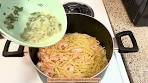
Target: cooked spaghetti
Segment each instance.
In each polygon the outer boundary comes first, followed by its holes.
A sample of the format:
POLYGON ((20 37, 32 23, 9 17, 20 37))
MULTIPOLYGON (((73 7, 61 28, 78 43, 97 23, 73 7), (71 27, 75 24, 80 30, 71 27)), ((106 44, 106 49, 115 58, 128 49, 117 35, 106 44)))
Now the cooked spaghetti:
POLYGON ((39 56, 39 61, 37 65, 40 70, 44 73, 50 77, 55 78, 82 78, 91 77, 98 73, 99 72, 106 66, 108 62, 106 56, 106 52, 105 50, 95 38, 90 36, 86 34, 74 33, 70 34, 68 34, 64 36, 64 37, 61 41, 54 45, 50 47, 46 48, 40 48, 39 51, 38 58, 39 56))

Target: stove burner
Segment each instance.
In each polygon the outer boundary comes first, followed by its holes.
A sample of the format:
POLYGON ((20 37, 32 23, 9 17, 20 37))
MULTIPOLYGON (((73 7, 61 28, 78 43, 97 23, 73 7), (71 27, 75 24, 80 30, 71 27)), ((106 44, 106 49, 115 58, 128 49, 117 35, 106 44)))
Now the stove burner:
POLYGON ((66 13, 80 13, 88 15, 94 17, 94 13, 91 7, 87 6, 87 5, 74 2, 72 2, 64 4, 64 6, 66 13))

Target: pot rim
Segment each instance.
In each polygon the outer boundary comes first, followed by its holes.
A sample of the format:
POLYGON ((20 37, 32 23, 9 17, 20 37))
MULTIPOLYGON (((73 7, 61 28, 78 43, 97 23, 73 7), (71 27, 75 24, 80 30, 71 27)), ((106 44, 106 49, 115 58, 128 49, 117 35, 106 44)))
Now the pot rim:
MULTIPOLYGON (((110 59, 109 59, 107 64, 101 71, 90 77, 88 78, 93 78, 104 72, 108 67, 112 58, 114 49, 114 41, 113 37, 112 37, 110 32, 109 31, 106 27, 107 26, 103 26, 105 25, 103 24, 95 18, 85 14, 77 13, 68 13, 65 15, 74 15, 72 14, 77 15, 81 15, 87 17, 88 17, 95 20, 101 24, 108 32, 112 40, 112 46, 113 44, 112 49, 112 54, 110 59)), ((51 78, 52 80, 52 78, 45 74, 34 64, 32 60, 31 60, 36 69, 42 74, 48 78, 51 78)), ((29 57, 31 58, 30 55, 29 57)))

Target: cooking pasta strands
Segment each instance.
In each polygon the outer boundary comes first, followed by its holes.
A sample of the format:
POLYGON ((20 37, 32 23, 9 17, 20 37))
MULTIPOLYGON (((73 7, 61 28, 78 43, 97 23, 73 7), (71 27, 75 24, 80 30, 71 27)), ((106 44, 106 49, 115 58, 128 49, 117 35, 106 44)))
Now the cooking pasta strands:
POLYGON ((39 58, 42 64, 44 65, 39 65, 39 67, 41 70, 49 75, 49 77, 56 78, 54 77, 63 78, 76 78, 83 77, 81 78, 91 77, 102 70, 107 64, 106 52, 104 48, 98 44, 101 44, 94 38, 85 34, 75 33, 71 34, 69 34, 65 35, 63 39, 56 44, 50 47, 45 48, 41 48, 39 52, 40 52, 40 54, 39 58), (48 69, 44 69, 49 67, 45 67, 43 66, 47 66, 43 64, 50 64, 50 66, 53 66, 54 70, 51 75, 49 74, 48 69), (49 61, 44 61, 44 60, 48 60, 49 61), (44 63, 47 62, 49 63, 44 63), (42 53, 43 52, 45 53, 42 53), (53 74, 55 75, 52 75, 53 74))

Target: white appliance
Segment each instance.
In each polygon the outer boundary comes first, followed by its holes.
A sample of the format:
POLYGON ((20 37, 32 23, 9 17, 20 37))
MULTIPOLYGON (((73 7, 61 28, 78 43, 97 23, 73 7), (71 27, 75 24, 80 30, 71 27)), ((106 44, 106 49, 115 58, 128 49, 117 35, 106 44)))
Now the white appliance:
MULTIPOLYGON (((27 48, 25 48, 25 55, 26 56, 17 58, 15 57, 3 57, 2 54, 3 48, 5 44, 6 40, 7 39, 0 39, 0 83, 42 83, 42 82, 36 70, 32 65, 30 58, 29 59, 27 48)), ((101 79, 101 83, 130 83, 129 79, 126 72, 125 67, 122 60, 121 55, 118 51, 118 48, 115 42, 115 48, 112 59, 111 60, 109 64, 109 66, 102 80, 101 79)), ((61 0, 62 3, 65 4, 69 2, 76 2, 82 4, 84 4, 88 6, 93 10, 94 14, 94 18, 101 22, 101 23, 105 25, 111 34, 112 37, 115 38, 110 22, 102 0, 61 0)), ((19 45, 12 43, 9 50, 11 51, 15 51, 18 47, 19 45)))

